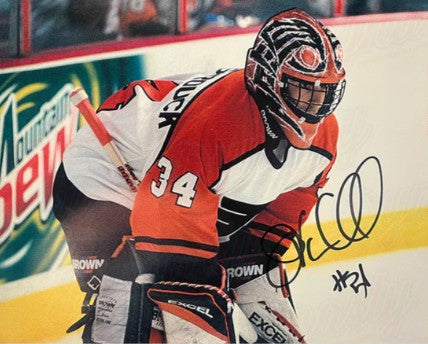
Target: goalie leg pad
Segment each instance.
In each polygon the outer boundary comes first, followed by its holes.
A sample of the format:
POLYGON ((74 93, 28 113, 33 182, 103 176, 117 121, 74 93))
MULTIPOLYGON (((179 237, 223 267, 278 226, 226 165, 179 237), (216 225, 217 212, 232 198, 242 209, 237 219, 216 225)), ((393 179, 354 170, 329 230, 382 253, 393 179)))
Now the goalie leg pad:
POLYGON ((96 301, 94 319, 91 331, 91 338, 93 342, 100 343, 107 343, 148 342, 153 318, 154 304, 145 296, 149 285, 146 285, 124 280, 113 278, 107 275, 103 275, 99 294, 96 301))
MULTIPOLYGON (((237 320, 247 322, 248 338, 247 342, 255 341, 257 336, 245 317, 234 316, 235 306, 230 296, 220 289, 215 286, 173 282, 160 282, 153 285, 148 292, 148 296, 162 311, 166 337, 168 343, 223 343, 240 342, 237 335, 240 331, 238 327, 243 328, 242 324, 233 324, 237 320)), ((241 334, 242 338, 246 336, 241 334)))
MULTIPOLYGON (((276 264, 277 266, 270 271, 264 270, 261 274, 249 276, 242 273, 237 274, 228 273, 228 284, 234 286, 237 297, 236 302, 253 325, 258 335, 268 343, 304 343, 304 337, 299 327, 298 320, 294 310, 289 300, 289 294, 286 288, 286 283, 285 272, 281 264, 276 264)), ((261 258, 266 261, 266 256, 251 255, 247 256, 236 257, 232 260, 222 261, 223 266, 230 271, 244 271, 245 269, 238 270, 237 266, 248 267, 259 264, 261 258)), ((277 263, 280 261, 280 257, 278 257, 277 263)), ((252 271, 249 267, 248 271, 252 271)))

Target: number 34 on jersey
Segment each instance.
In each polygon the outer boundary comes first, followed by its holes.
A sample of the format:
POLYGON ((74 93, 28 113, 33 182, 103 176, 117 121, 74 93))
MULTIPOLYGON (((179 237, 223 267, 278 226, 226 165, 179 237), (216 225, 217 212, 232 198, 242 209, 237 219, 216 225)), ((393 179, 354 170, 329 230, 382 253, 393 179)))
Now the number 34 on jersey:
MULTIPOLYGON (((186 172, 176 179, 172 181, 171 192, 177 195, 176 204, 177 205, 187 208, 191 208, 196 192, 196 185, 198 181, 198 177, 194 174, 190 172, 186 172)), ((171 161, 165 157, 161 157, 157 164, 157 166, 160 170, 159 176, 157 180, 152 180, 150 187, 152 195, 158 198, 163 197, 167 190, 173 168, 171 161)))

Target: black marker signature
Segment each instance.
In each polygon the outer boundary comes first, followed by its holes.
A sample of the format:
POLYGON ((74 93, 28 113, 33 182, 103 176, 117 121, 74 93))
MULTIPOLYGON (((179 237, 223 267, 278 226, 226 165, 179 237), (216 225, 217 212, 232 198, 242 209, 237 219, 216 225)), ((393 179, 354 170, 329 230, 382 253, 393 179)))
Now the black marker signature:
POLYGON ((344 289, 348 287, 348 281, 351 277, 353 279, 349 285, 353 289, 356 294, 358 294, 360 288, 362 287, 364 288, 365 298, 367 298, 367 290, 371 285, 366 276, 361 263, 357 266, 359 267, 359 272, 352 272, 346 271, 343 274, 340 270, 336 270, 336 275, 332 275, 333 279, 335 280, 335 284, 333 290, 340 292, 344 289), (357 282, 361 276, 362 281, 358 285, 357 282))
MULTIPOLYGON (((290 248, 294 247, 296 252, 296 256, 289 259, 290 249, 283 260, 278 260, 277 255, 274 255, 276 249, 280 246, 282 241, 290 238, 283 238, 276 242, 274 248, 270 251, 267 250, 265 245, 266 237, 271 231, 275 231, 281 229, 286 232, 295 233, 297 230, 286 224, 279 224, 271 227, 266 231, 261 239, 261 245, 264 252, 269 258, 268 267, 272 267, 277 263, 289 264, 297 262, 298 266, 294 275, 289 279, 288 284, 294 281, 300 272, 302 268, 306 266, 306 262, 305 251, 309 261, 316 261, 322 258, 327 252, 345 250, 354 243, 367 239, 375 227, 380 216, 383 202, 383 177, 382 168, 379 159, 374 156, 369 156, 360 163, 356 170, 348 175, 344 180, 337 194, 336 207, 336 224, 341 238, 332 242, 327 239, 326 235, 321 223, 320 214, 320 208, 325 199, 334 197, 333 193, 323 193, 319 197, 315 207, 315 214, 317 233, 316 237, 310 237, 305 241, 302 237, 302 223, 306 214, 303 210, 299 216, 299 221, 296 235, 291 239, 292 243, 290 248), (364 194, 363 193, 363 180, 360 173, 370 162, 375 164, 378 180, 379 189, 378 202, 375 216, 372 222, 368 228, 362 228, 361 224, 363 215, 364 194), (345 231, 342 223, 341 214, 341 209, 346 203, 349 207, 354 228, 350 231, 345 231), (313 245, 315 238, 317 241, 321 240, 323 249, 319 252, 314 252, 313 245), (347 200, 344 195, 345 191, 349 191, 349 197, 347 200)), ((271 281, 269 282, 276 287, 281 287, 280 285, 276 285, 271 281)))

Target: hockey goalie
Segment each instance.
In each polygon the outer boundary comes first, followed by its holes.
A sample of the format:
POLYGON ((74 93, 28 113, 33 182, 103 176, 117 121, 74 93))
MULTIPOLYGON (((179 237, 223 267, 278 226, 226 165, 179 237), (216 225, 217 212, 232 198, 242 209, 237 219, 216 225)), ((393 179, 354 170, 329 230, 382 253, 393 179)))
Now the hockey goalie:
POLYGON ((317 191, 327 183, 327 175, 335 160, 338 129, 334 111, 344 95, 345 84, 341 45, 333 33, 310 15, 298 9, 291 9, 275 15, 263 25, 247 55, 244 69, 233 70, 223 69, 208 75, 193 75, 157 80, 135 81, 109 97, 97 110, 97 115, 140 182, 136 193, 130 189, 89 127, 83 125, 67 150, 55 180, 54 191, 54 211, 64 230, 80 287, 87 295, 82 309, 86 315, 69 330, 84 325, 83 338, 84 342, 251 343, 304 343, 304 334, 291 301, 285 272, 280 260, 317 201, 317 191), (92 262, 90 271, 79 262, 92 262))

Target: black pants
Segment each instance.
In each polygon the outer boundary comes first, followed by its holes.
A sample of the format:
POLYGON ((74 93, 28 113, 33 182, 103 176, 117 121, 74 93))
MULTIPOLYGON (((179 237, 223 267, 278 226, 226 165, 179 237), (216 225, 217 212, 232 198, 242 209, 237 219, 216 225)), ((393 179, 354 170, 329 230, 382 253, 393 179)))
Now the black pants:
MULTIPOLYGON (((65 172, 62 163, 56 175, 53 190, 53 197, 54 201, 53 210, 56 217, 60 222, 64 231, 77 277, 82 288, 86 288, 86 284, 93 274, 87 273, 89 269, 85 269, 85 264, 99 265, 102 260, 107 261, 119 245, 124 235, 131 235, 131 230, 129 222, 130 210, 113 202, 95 200, 87 197, 70 181, 65 172)), ((199 276, 201 272, 199 268, 200 264, 206 267, 205 272, 207 276, 210 272, 214 275, 218 273, 217 259, 220 259, 245 255, 262 253, 266 248, 266 242, 262 245, 260 239, 249 234, 244 229, 234 235, 229 242, 221 244, 216 259, 201 263, 198 259, 194 259, 196 264, 192 264, 192 258, 184 255, 152 254, 147 260, 155 264, 163 265, 169 272, 165 278, 194 279, 189 282, 200 283, 209 283, 205 276, 199 276), (199 267, 192 274, 186 272, 192 265, 199 267), (181 269, 176 263, 181 255, 181 269), (187 276, 176 276, 175 273, 182 274, 187 276)))

